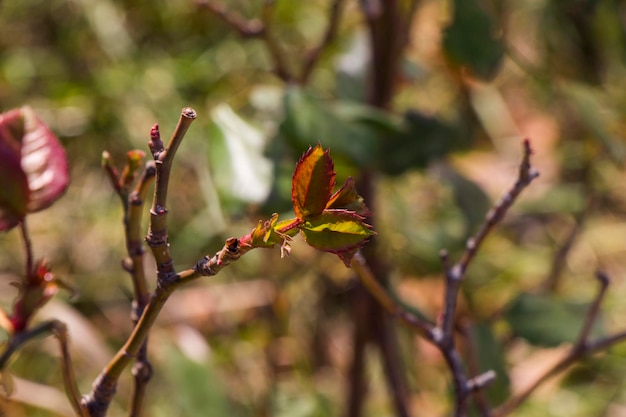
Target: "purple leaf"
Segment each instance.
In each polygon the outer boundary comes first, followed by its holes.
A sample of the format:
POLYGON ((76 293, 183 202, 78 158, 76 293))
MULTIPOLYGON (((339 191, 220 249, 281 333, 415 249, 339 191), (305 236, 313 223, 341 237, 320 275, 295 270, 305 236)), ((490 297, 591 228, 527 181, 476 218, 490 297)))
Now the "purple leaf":
POLYGON ((27 178, 21 167, 21 141, 23 134, 23 118, 19 110, 13 110, 6 113, 0 114, 0 231, 6 231, 17 225, 26 214, 29 195, 27 178))
POLYGON ((25 106, 20 109, 24 119, 24 136, 22 142, 21 165, 27 177, 30 196, 27 208, 27 212, 35 212, 47 208, 65 192, 69 183, 69 174, 67 158, 64 150, 56 137, 38 117, 30 107, 25 106))

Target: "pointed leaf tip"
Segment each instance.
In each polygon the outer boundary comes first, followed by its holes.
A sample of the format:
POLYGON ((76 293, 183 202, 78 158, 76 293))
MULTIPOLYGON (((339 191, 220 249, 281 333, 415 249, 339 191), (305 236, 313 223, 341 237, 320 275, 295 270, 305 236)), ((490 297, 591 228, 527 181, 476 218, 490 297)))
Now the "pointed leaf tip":
POLYGON ((365 217, 369 217, 371 213, 369 209, 365 204, 363 199, 357 192, 355 186, 355 181, 352 177, 348 177, 342 187, 332 195, 327 204, 326 209, 347 209, 365 217))
POLYGON ((295 214, 299 219, 303 219, 321 214, 325 208, 335 185, 335 178, 334 165, 329 150, 324 150, 319 143, 314 147, 308 149, 298 162, 292 180, 292 200, 295 214))

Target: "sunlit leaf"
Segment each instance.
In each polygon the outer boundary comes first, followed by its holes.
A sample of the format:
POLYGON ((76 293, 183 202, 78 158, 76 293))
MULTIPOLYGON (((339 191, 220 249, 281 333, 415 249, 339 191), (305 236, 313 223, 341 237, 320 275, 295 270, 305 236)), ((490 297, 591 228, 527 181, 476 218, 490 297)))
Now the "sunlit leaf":
POLYGON ((269 194, 271 189, 273 170, 272 163, 263 154, 266 142, 264 134, 257 128, 236 114, 231 107, 223 103, 210 111, 214 123, 213 128, 215 132, 212 136, 209 156, 215 180, 220 191, 226 195, 230 195, 238 200, 247 202, 258 203, 265 201, 269 194))
POLYGON ((304 219, 313 216, 319 215, 325 208, 335 184, 335 177, 334 166, 328 150, 323 150, 320 144, 308 149, 307 151, 298 162, 292 180, 292 200, 296 216, 300 219, 304 219))
POLYGON ((27 209, 29 194, 27 177, 21 166, 21 150, 24 125, 22 116, 18 109, 0 115, 0 231, 8 230, 18 224, 21 219, 25 216, 27 209))
POLYGON ((352 177, 348 177, 342 187, 333 194, 327 204, 325 209, 347 209, 365 217, 369 216, 371 212, 365 204, 363 199, 357 192, 355 186, 355 182, 352 177))
POLYGON ((355 213, 347 210, 325 210, 321 215, 308 219, 300 229, 304 238, 309 245, 319 250, 336 254, 349 266, 350 260, 356 251, 366 243, 370 236, 375 234, 370 225, 364 223, 363 218, 355 213))
POLYGON ((69 172, 67 158, 64 150, 56 137, 38 117, 30 107, 25 106, 20 109, 24 118, 24 134, 21 157, 21 166, 27 176, 30 193, 28 205, 28 212, 35 212, 46 208, 63 195, 69 184, 69 172))

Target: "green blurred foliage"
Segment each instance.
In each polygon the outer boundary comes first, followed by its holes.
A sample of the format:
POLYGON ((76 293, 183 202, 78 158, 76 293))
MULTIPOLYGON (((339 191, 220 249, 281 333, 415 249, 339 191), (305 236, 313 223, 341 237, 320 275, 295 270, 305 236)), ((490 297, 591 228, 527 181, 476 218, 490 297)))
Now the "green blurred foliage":
MULTIPOLYGON (((540 176, 485 243, 464 283, 461 318, 474 324, 472 336, 479 372, 493 367, 500 377, 486 395, 495 405, 526 380, 524 370, 539 368, 536 355, 557 355, 560 347, 573 341, 596 290, 593 272, 602 267, 612 278, 601 321, 607 334, 624 328, 626 187, 623 180, 626 125, 626 6, 614 0, 532 0, 513 2, 482 0, 423 0, 416 9, 388 110, 367 105, 371 84, 367 69, 384 63, 371 61, 367 24, 356 2, 347 2, 336 38, 322 54, 306 86, 285 83, 273 74, 274 61, 261 39, 241 39, 224 21, 186 1, 43 0, 0 1, 0 111, 31 104, 66 146, 72 170, 70 190, 53 207, 28 219, 37 256, 49 258, 57 275, 77 288, 80 297, 57 296, 105 340, 103 350, 113 353, 131 329, 128 318, 131 283, 118 264, 125 254, 120 205, 100 168, 100 154, 107 149, 120 167, 129 148, 145 149, 151 126, 159 122, 164 138, 172 131, 182 106, 193 106, 199 113, 176 157, 170 194, 170 240, 178 269, 221 247, 225 237, 242 235, 275 211, 290 216, 291 177, 296 160, 308 146, 320 143, 331 150, 340 183, 365 171, 376 174, 373 201, 379 254, 388 263, 394 295, 434 321, 441 312, 441 248, 455 260, 480 224, 486 211, 514 181, 523 137, 530 135, 540 176), (572 234, 571 249, 559 255, 572 234)), ((295 241, 291 257, 281 260, 278 251, 253 251, 212 280, 204 280, 173 296, 177 309, 164 312, 150 349, 156 377, 149 389, 146 415, 188 415, 297 416, 340 415, 344 410, 352 345, 351 294, 355 279, 335 256, 317 253, 295 241), (177 327, 192 325, 209 355, 195 363, 177 327), (254 286, 257 281, 272 287, 267 294, 254 286)), ((625 406, 624 372, 626 349, 619 345, 526 403, 515 416, 612 416, 625 406)), ((328 1, 277 1, 269 25, 288 69, 298 75, 306 53, 318 44, 328 22, 328 1)), ((445 415, 450 403, 445 363, 406 329, 400 329, 400 344, 415 415, 445 415)), ((60 388, 54 343, 34 343, 11 364, 13 374, 60 388)), ((0 303, 6 310, 17 292, 8 284, 22 274, 23 251, 18 233, 0 235, 0 303)), ((394 415, 377 355, 368 353, 369 386, 366 415, 394 415)), ((90 359, 93 349, 75 347, 80 386, 84 393, 104 364, 90 359)), ((262 16, 262 1, 234 0, 223 3, 248 19, 262 16)), ((0 400, 0 411, 12 416, 57 414, 0 400)), ((110 414, 123 415, 131 384, 126 380, 110 414)))

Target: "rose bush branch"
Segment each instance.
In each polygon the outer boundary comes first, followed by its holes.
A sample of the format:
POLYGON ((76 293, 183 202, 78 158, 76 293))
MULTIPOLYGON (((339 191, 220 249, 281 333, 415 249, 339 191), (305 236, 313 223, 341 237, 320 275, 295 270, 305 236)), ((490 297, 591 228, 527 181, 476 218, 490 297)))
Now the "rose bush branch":
MULTIPOLYGON (((145 275, 143 258, 145 252, 141 235, 141 222, 146 194, 156 175, 156 168, 153 162, 148 163, 137 181, 138 173, 143 164, 145 153, 139 150, 127 152, 126 164, 121 175, 114 166, 108 152, 104 152, 102 158, 102 165, 110 180, 113 188, 121 199, 123 211, 123 219, 127 256, 122 262, 123 268, 130 274, 133 286, 134 297, 131 312, 131 320, 135 326, 148 302, 150 295, 145 275)), ((133 391, 131 396, 130 417, 139 416, 142 409, 147 385, 152 375, 152 368, 147 355, 147 339, 138 353, 132 372, 134 376, 133 391)))
POLYGON ((146 242, 151 249, 157 265, 157 280, 156 287, 130 336, 95 381, 91 392, 83 398, 83 406, 88 410, 91 417, 104 417, 116 391, 118 380, 125 368, 141 354, 150 330, 170 295, 181 285, 203 276, 216 275, 224 268, 250 250, 256 248, 271 248, 279 244, 283 255, 290 253, 289 241, 299 232, 311 247, 335 254, 347 265, 358 250, 374 232, 364 221, 364 217, 369 211, 355 189, 353 179, 348 179, 344 185, 334 192, 336 175, 330 154, 318 145, 309 149, 298 162, 292 180, 292 199, 296 218, 280 221, 275 213, 268 221, 262 221, 249 233, 239 238, 229 238, 222 249, 212 256, 206 255, 192 267, 177 273, 170 252, 167 225, 167 194, 173 159, 178 148, 196 114, 193 109, 185 108, 182 112, 177 126, 167 146, 162 142, 157 124, 151 130, 149 146, 155 162, 155 187, 146 242))
POLYGON ((394 300, 379 282, 368 268, 364 258, 358 254, 352 259, 352 265, 362 283, 387 312, 431 342, 440 350, 452 374, 455 397, 455 405, 454 416, 460 417, 467 415, 467 401, 470 395, 492 382, 496 376, 492 370, 468 379, 462 359, 454 344, 454 329, 459 290, 466 271, 486 237, 502 219, 519 195, 539 174, 531 165, 530 158, 532 152, 529 141, 525 140, 523 144, 523 156, 516 183, 488 213, 478 232, 468 240, 465 251, 457 263, 453 265, 449 265, 449 260, 446 251, 442 252, 442 263, 445 269, 446 283, 443 317, 439 325, 432 324, 408 310, 394 300))
POLYGON ((303 67, 302 72, 299 78, 299 82, 303 85, 307 83, 313 71, 323 52, 334 40, 337 34, 345 2, 345 0, 333 0, 329 8, 328 16, 329 16, 327 27, 321 40, 318 45, 306 53, 303 59, 303 67))
MULTIPOLYGON (((131 195, 123 184, 130 186, 139 166, 138 161, 142 156, 138 154, 129 155, 126 172, 118 177, 119 187, 114 187, 125 199, 125 219, 127 243, 130 261, 127 267, 131 272, 136 292, 136 313, 142 312, 129 339, 105 368, 96 380, 91 392, 82 400, 92 416, 104 416, 116 391, 117 382, 122 372, 131 362, 136 360, 135 375, 135 389, 131 406, 131 415, 136 415, 140 410, 146 383, 150 379, 151 367, 147 360, 146 341, 150 330, 163 305, 173 290, 162 292, 166 282, 171 281, 175 273, 169 248, 167 226, 167 194, 171 169, 176 152, 196 114, 192 108, 183 108, 179 121, 167 146, 162 142, 157 124, 151 129, 149 147, 155 161, 154 168, 155 187, 152 206, 150 212, 150 224, 146 241, 154 256, 157 266, 157 287, 146 306, 145 301, 148 293, 142 268, 143 248, 134 245, 139 239, 140 210, 149 180, 153 177, 149 166, 132 195, 135 208, 128 199, 131 195)), ((117 175, 108 175, 114 179, 117 175)))
POLYGON ((13 354, 24 344, 30 340, 51 335, 55 337, 58 341, 61 354, 61 368, 65 390, 71 405, 78 417, 90 417, 87 411, 81 404, 81 398, 72 363, 69 348, 67 329, 66 325, 62 322, 58 320, 51 320, 36 325, 30 329, 19 332, 13 335, 0 356, 0 369, 4 369, 13 354))
POLYGON ((591 330, 597 319, 600 308, 606 294, 610 281, 608 276, 603 272, 600 271, 595 274, 599 284, 599 290, 588 311, 577 341, 563 357, 556 363, 542 374, 536 380, 520 393, 510 398, 493 411, 492 417, 503 417, 508 415, 516 409, 529 398, 534 391, 546 382, 564 371, 577 362, 595 353, 603 351, 620 342, 626 340, 626 330, 607 336, 599 338, 593 341, 589 340, 591 334, 591 330))
POLYGON ((229 9, 224 2, 216 0, 196 0, 197 7, 210 12, 227 24, 243 38, 254 39, 259 39, 263 41, 272 60, 274 74, 283 81, 287 83, 295 82, 303 85, 307 83, 323 52, 333 41, 336 37, 344 6, 345 0, 333 0, 328 10, 328 25, 318 45, 306 52, 301 59, 303 63, 299 74, 292 70, 285 61, 285 54, 281 49, 279 44, 272 34, 271 27, 271 21, 275 0, 264 0, 260 19, 247 19, 235 11, 229 9))

